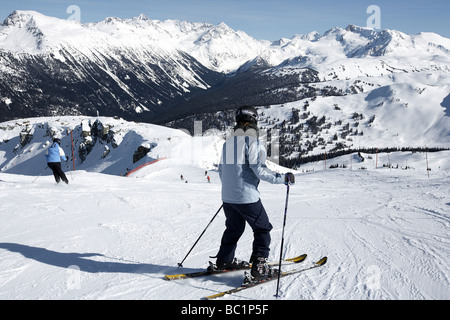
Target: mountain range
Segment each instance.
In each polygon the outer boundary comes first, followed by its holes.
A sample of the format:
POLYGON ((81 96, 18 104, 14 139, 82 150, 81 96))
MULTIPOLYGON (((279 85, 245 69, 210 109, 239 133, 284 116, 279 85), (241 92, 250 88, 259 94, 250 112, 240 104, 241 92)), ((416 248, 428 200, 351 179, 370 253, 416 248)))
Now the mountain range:
POLYGON ((295 157, 301 149, 315 151, 356 147, 351 136, 357 132, 361 146, 448 146, 450 133, 450 40, 434 33, 407 34, 393 30, 378 31, 353 25, 344 28, 333 28, 322 34, 315 32, 272 41, 254 39, 242 31, 236 31, 224 24, 195 23, 175 20, 152 20, 143 15, 131 19, 107 18, 99 23, 83 23, 49 17, 33 11, 13 11, 0 26, 0 121, 29 117, 75 115, 121 117, 127 120, 156 123, 187 128, 196 120, 203 120, 204 130, 232 125, 232 116, 228 111, 245 104, 258 106, 264 115, 261 122, 264 129, 281 129, 283 145, 296 144, 307 136, 312 138, 310 145, 286 147, 295 157))
MULTIPOLYGON (((274 228, 269 259, 277 259, 280 250, 288 257, 308 252, 307 265, 326 255, 330 262, 322 269, 301 273, 297 279, 281 281, 281 300, 340 300, 449 299, 449 257, 450 87, 450 40, 433 33, 409 35, 393 30, 377 31, 352 25, 275 41, 257 40, 222 23, 217 25, 170 20, 157 22, 142 15, 132 19, 108 18, 101 22, 85 24, 48 17, 33 11, 15 11, 0 25, 0 219, 0 299, 153 299, 168 312, 161 300, 179 300, 190 308, 191 301, 242 284, 243 272, 201 280, 164 281, 164 275, 206 269, 208 257, 217 253, 226 218, 220 213, 191 255, 192 244, 221 203, 221 183, 217 167, 224 140, 234 124, 234 108, 244 103, 257 106, 260 140, 268 147, 267 167, 280 173, 293 172, 297 177, 289 195, 289 220, 286 224, 287 195, 285 186, 263 182, 258 186, 274 228), (69 160, 61 163, 70 185, 56 183, 46 163, 45 152, 57 137, 69 160), (189 252, 182 271, 179 261, 189 252)), ((220 298, 226 300, 273 299, 274 288, 269 285, 220 298)), ((235 254, 244 260, 252 249, 251 230, 245 232, 235 254)), ((169 301, 175 316, 181 311, 169 301)))

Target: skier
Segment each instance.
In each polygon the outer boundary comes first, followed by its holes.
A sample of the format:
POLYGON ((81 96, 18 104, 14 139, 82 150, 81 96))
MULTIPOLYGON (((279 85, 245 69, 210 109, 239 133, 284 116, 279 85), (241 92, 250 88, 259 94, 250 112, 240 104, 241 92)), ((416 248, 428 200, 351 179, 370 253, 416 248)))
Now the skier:
POLYGON ((267 260, 269 253, 271 224, 261 201, 258 186, 261 179, 274 184, 294 183, 294 177, 293 173, 288 173, 283 177, 278 173, 273 172, 265 166, 266 154, 265 147, 258 141, 257 110, 252 106, 242 106, 236 112, 236 125, 231 136, 226 141, 223 146, 221 159, 219 165, 219 173, 222 184, 222 195, 223 207, 226 218, 226 228, 223 234, 219 251, 216 257, 216 263, 213 267, 219 269, 233 269, 248 265, 248 262, 238 260, 234 257, 238 241, 244 231, 246 222, 251 226, 254 235, 253 244, 253 250, 250 258, 251 268, 251 276, 256 280, 273 277, 277 275, 278 270, 272 268, 268 265, 267 260))
POLYGON ((68 185, 68 180, 61 167, 61 160, 67 161, 68 160, 63 150, 60 146, 61 142, 59 138, 54 138, 53 143, 47 150, 45 155, 47 160, 48 167, 52 170, 56 183, 59 183, 61 179, 68 185))

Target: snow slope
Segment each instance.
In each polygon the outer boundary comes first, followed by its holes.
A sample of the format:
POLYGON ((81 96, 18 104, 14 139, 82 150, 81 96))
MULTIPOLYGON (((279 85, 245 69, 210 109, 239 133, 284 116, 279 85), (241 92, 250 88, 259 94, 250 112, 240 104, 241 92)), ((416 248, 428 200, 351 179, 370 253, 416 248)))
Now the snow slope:
MULTIPOLYGON (((267 106, 260 109, 263 114, 261 124, 264 128, 276 128, 286 119, 286 126, 292 125, 290 132, 313 117, 324 118, 329 127, 324 126, 316 133, 311 133, 308 126, 301 130, 305 137, 309 136, 312 140, 323 139, 329 144, 324 147, 320 146, 316 147, 313 153, 321 153, 334 147, 335 143, 340 142, 352 148, 375 146, 438 146, 447 148, 450 141, 450 122, 448 100, 450 89, 450 77, 431 72, 427 74, 415 74, 401 73, 385 79, 381 77, 361 77, 359 81, 352 86, 344 81, 326 82, 327 86, 334 86, 343 92, 349 88, 360 91, 348 95, 327 97, 315 97, 278 105, 267 106), (295 123, 290 123, 293 108, 308 116, 295 123), (349 126, 354 132, 345 138, 339 137, 339 141, 332 140, 333 135, 341 136, 345 126, 349 126), (355 114, 361 116, 355 118, 355 114), (275 119, 280 120, 271 123, 275 119)), ((323 84, 313 84, 314 87, 323 88, 323 84)), ((304 144, 307 139, 299 141, 304 144)))
MULTIPOLYGON (((208 138, 202 142, 208 155, 205 163, 185 156, 183 161, 175 157, 148 166, 127 177, 82 170, 67 173, 70 185, 57 185, 47 171, 35 181, 36 175, 0 172, 0 299, 198 299, 240 284, 243 279, 242 272, 206 278, 167 282, 163 278, 164 274, 201 270, 207 266, 207 260, 217 252, 224 227, 224 215, 220 213, 185 262, 183 269, 177 269, 177 263, 181 261, 220 206, 220 184, 218 173, 207 167, 212 183, 206 182, 205 164, 216 162, 218 141, 208 138), (180 179, 181 173, 188 183, 180 179)), ((329 260, 325 267, 281 281, 282 299, 449 299, 450 273, 448 262, 450 243, 448 231, 450 226, 449 205, 450 151, 434 153, 403 153, 379 154, 377 170, 374 156, 363 155, 366 159, 362 164, 356 154, 330 160, 335 163, 348 165, 346 169, 323 170, 324 164, 319 162, 302 167, 297 174, 296 185, 291 187, 285 236, 285 256, 309 253, 309 262, 327 254, 329 260), (398 169, 380 167, 389 158, 390 163, 399 165, 398 169), (432 171, 427 171, 426 159, 432 171)), ((270 259, 277 259, 280 247, 286 189, 283 185, 272 185, 262 182, 260 186, 261 196, 273 226, 270 259)), ((268 284, 221 299, 273 299, 276 284, 268 284)), ((252 235, 248 227, 238 246, 237 257, 249 259, 252 235)), ((192 149, 192 139, 179 134, 178 151, 192 149)), ((27 162, 37 173, 41 168, 34 162, 27 162)), ((170 154, 170 145, 166 145, 166 152, 170 154)), ((155 127, 146 129, 155 133, 155 127)))

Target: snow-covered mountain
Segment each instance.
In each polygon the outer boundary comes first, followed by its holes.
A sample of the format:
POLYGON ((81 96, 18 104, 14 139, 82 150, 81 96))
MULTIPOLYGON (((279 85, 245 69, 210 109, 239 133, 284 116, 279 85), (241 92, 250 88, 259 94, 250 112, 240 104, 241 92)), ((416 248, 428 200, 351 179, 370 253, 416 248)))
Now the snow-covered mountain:
MULTIPOLYGON (((297 174, 297 184, 291 187, 283 253, 287 256, 308 253, 307 263, 328 255, 328 264, 317 272, 303 273, 289 281, 280 281, 281 299, 448 299, 449 151, 381 153, 382 148, 448 148, 450 139, 450 103, 449 40, 429 33, 410 36, 390 29, 379 32, 354 26, 334 28, 322 35, 315 32, 273 42, 256 40, 223 24, 151 20, 143 16, 125 20, 110 18, 98 23, 83 24, 47 17, 32 11, 15 11, 0 28, 0 299, 197 299, 242 284, 242 273, 184 282, 164 281, 164 274, 179 273, 178 265, 220 204, 220 177, 215 169, 223 139, 233 121, 233 112, 223 110, 248 102, 259 107, 261 133, 271 133, 266 145, 279 134, 280 156, 289 169, 269 162, 269 167, 280 172, 292 171, 297 174), (62 165, 70 185, 56 185, 45 161, 45 150, 56 136, 70 160, 62 165), (187 128, 202 119, 202 136, 193 136, 180 129, 104 116, 113 115, 142 120, 166 112, 174 119, 184 112, 187 128), (308 163, 298 162, 301 157, 318 155, 326 151, 328 158, 308 163), (330 160, 332 151, 352 152, 330 160), (380 146, 377 156, 362 150, 380 146), (212 180, 206 181, 205 168, 212 180)), ((283 186, 262 182, 259 187, 273 226, 270 260, 279 256, 286 192, 283 186)), ((203 270, 209 257, 217 253, 226 218, 220 214, 184 263, 183 272, 203 270)), ((221 299, 272 299, 275 287, 267 285, 221 299)), ((252 230, 246 230, 239 244, 236 257, 247 259, 251 249, 252 230)))
MULTIPOLYGON (((287 256, 308 253, 307 263, 327 255, 327 266, 280 283, 281 299, 449 299, 448 252, 450 151, 381 153, 382 149, 448 148, 450 140, 450 103, 449 40, 428 32, 413 36, 390 30, 378 32, 354 26, 334 28, 322 35, 315 32, 273 42, 256 40, 221 23, 217 25, 176 21, 154 21, 143 16, 125 20, 110 18, 98 23, 83 24, 43 16, 37 12, 15 11, 0 28, 0 299, 198 299, 241 284, 244 276, 238 272, 223 276, 184 282, 162 280, 165 274, 179 273, 178 265, 220 204, 220 179, 215 168, 225 134, 233 121, 233 111, 222 111, 246 102, 258 106, 261 130, 270 151, 278 133, 280 157, 290 169, 268 162, 269 167, 280 172, 293 171, 297 176, 297 184, 291 187, 283 253, 287 256), (45 161, 45 150, 56 136, 70 160, 62 165, 70 185, 56 185, 45 161), (144 120, 148 115, 166 113, 172 121, 184 112, 184 123, 169 123, 174 126, 191 127, 195 120, 202 120, 202 134, 196 137, 180 129, 104 116, 113 115, 144 120), (304 163, 301 158, 316 156, 318 161, 304 163), (363 149, 381 147, 377 156, 363 149), (331 152, 345 151, 342 156, 330 159, 331 152), (212 180, 206 181, 205 168, 212 180)), ((280 252, 286 192, 284 186, 261 182, 259 189, 273 226, 270 259, 276 260, 280 252)), ((220 213, 186 261, 181 272, 198 271, 207 267, 208 257, 217 253, 226 218, 220 213)), ((272 299, 275 288, 269 284, 221 299, 272 299)), ((246 230, 235 254, 245 260, 251 251, 252 230, 246 230)))
MULTIPOLYGON (((1 121, 19 117, 80 114, 90 115, 121 116, 127 119, 147 121, 170 110, 175 115, 182 113, 195 113, 206 108, 219 110, 245 102, 260 105, 281 103, 302 99, 306 96, 293 92, 309 83, 357 79, 361 77, 384 77, 399 73, 435 72, 448 74, 450 66, 450 40, 433 33, 409 35, 393 30, 376 31, 351 25, 345 29, 334 28, 321 35, 315 32, 273 42, 254 39, 242 31, 234 31, 224 23, 216 25, 173 20, 159 21, 150 19, 143 15, 130 19, 108 18, 100 22, 87 24, 45 16, 35 11, 14 11, 0 26, 0 68, 1 72, 0 97, 1 121), (313 70, 315 74, 304 77, 305 70, 313 70), (223 103, 223 95, 228 95, 228 103, 223 103), (248 68, 258 60, 257 67, 248 68), (250 90, 239 90, 243 85, 250 90)), ((320 96, 324 92, 310 92, 320 96)), ((343 83, 348 88, 351 84, 343 83)))
POLYGON ((221 110, 233 109, 243 104, 258 105, 263 115, 261 125, 267 130, 281 129, 282 157, 291 160, 299 156, 362 147, 449 147, 450 125, 450 40, 433 33, 409 35, 393 30, 375 31, 371 29, 350 25, 345 29, 333 28, 321 35, 317 32, 285 38, 273 42, 254 39, 241 31, 234 31, 224 23, 216 25, 173 20, 151 20, 143 15, 130 19, 109 18, 97 23, 82 24, 50 17, 31 11, 14 11, 0 26, 0 120, 41 116, 81 115, 94 116, 118 116, 124 119, 165 123, 184 128, 193 127, 193 119, 203 120, 203 130, 231 126, 229 119, 221 110), (183 124, 171 120, 186 119, 183 124))
POLYGON ((323 62, 327 58, 339 59, 343 57, 353 58, 386 56, 403 60, 423 61, 416 69, 426 66, 429 59, 436 62, 449 63, 450 40, 433 33, 422 33, 415 35, 409 35, 393 30, 375 31, 371 29, 350 25, 346 29, 333 28, 321 35, 316 32, 304 35, 296 35, 289 39, 284 38, 277 41, 257 40, 242 31, 235 31, 223 22, 217 25, 174 20, 159 21, 150 19, 143 15, 130 19, 108 18, 100 22, 83 24, 72 20, 64 20, 46 16, 34 11, 21 11, 17 10, 4 20, 1 30, 0 47, 3 51, 34 54, 51 53, 56 54, 65 47, 71 47, 89 56, 100 52, 92 52, 113 48, 117 50, 130 48, 135 49, 157 51, 165 51, 171 54, 179 50, 192 56, 205 66, 215 71, 227 73, 237 70, 241 65, 259 56, 268 61, 273 67, 288 59, 301 56, 314 56, 323 62))
MULTIPOLYGON (((328 153, 328 157, 346 152, 350 152, 361 149, 381 149, 448 148, 450 147, 450 74, 437 70, 430 70, 426 72, 398 72, 384 69, 387 75, 372 76, 368 75, 350 79, 339 79, 340 75, 334 80, 306 83, 300 86, 286 86, 282 91, 285 96, 299 96, 303 98, 285 103, 258 106, 259 116, 259 126, 262 132, 270 135, 274 133, 279 141, 280 164, 289 167, 296 167, 305 162, 314 159, 310 157, 328 153)), ((175 128, 188 128, 192 134, 194 121, 201 121, 205 131, 211 128, 223 129, 234 125, 234 111, 219 111, 193 115, 167 124, 175 128)), ((318 73, 309 69, 289 68, 285 66, 281 69, 276 67, 269 72, 294 73, 303 78, 316 77, 318 73)), ((374 73, 381 70, 373 68, 374 73)))
POLYGON ((141 17, 125 22, 109 19, 94 25, 82 25, 74 21, 68 21, 44 16, 36 12, 24 11, 14 11, 4 22, 0 30, 0 46, 2 81, 0 86, 1 98, 2 120, 21 117, 47 115, 96 114, 121 116, 131 119, 136 119, 143 114, 152 114, 162 110, 168 104, 175 103, 191 92, 197 90, 204 90, 221 78, 219 74, 206 68, 186 53, 172 46, 156 45, 150 33, 141 30, 152 30, 149 24, 145 29, 140 26, 146 21, 141 17))

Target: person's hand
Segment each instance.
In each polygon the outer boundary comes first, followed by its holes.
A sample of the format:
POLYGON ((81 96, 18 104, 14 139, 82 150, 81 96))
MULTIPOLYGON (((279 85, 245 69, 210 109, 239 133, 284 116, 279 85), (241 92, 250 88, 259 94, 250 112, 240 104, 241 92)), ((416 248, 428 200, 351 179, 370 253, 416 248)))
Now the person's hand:
POLYGON ((295 184, 295 177, 293 173, 289 172, 285 174, 285 183, 286 185, 291 184, 295 184))

